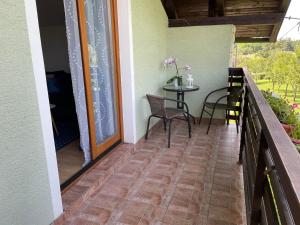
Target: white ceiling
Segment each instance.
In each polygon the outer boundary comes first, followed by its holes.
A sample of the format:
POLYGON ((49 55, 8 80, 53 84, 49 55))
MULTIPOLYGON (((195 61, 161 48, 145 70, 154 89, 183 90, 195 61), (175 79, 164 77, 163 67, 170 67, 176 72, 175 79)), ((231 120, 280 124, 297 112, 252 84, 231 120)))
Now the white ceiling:
POLYGON ((65 23, 64 11, 63 0, 36 0, 38 12, 40 26, 55 26, 64 25, 65 23))

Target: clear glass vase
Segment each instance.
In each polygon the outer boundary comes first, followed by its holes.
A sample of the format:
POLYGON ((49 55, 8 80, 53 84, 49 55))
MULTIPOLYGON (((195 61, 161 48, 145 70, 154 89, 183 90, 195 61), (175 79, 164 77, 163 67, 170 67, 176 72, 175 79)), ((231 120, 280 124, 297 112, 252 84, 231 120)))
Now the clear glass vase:
POLYGON ((178 79, 174 79, 174 87, 177 88, 178 88, 178 79))

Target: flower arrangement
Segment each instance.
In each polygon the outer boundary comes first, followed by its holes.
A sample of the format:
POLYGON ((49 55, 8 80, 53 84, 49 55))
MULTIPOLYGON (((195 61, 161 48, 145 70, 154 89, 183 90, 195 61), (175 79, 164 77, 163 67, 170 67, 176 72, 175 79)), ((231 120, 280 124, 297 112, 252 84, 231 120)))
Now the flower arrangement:
POLYGON ((291 105, 292 110, 294 110, 298 108, 299 107, 297 103, 295 103, 291 105))
POLYGON ((179 72, 180 70, 191 71, 192 68, 191 65, 186 64, 184 67, 180 68, 178 66, 177 61, 178 61, 176 57, 170 57, 166 59, 165 59, 163 63, 165 67, 165 68, 169 68, 173 66, 175 67, 176 71, 176 75, 168 80, 167 83, 168 84, 169 84, 175 81, 175 86, 176 84, 180 86, 182 85, 182 81, 183 77, 179 72))

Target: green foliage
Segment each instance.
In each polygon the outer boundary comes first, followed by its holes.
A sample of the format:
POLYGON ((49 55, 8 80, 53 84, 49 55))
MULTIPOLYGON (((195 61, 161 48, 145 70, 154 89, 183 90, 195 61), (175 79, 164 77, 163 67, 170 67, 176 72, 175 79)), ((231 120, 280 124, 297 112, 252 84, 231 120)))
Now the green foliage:
POLYGON ((283 83, 286 85, 286 89, 285 96, 287 95, 287 91, 288 85, 292 85, 292 84, 297 82, 298 80, 296 71, 297 59, 295 52, 279 51, 275 53, 271 69, 272 71, 271 73, 275 75, 273 79, 274 79, 275 82, 279 83, 283 83))
POLYGON ((295 46, 295 52, 299 63, 300 59, 300 43, 295 46))
POLYGON ((276 96, 276 97, 272 95, 273 94, 269 91, 262 91, 263 94, 266 100, 269 104, 277 117, 281 123, 293 125, 297 123, 298 121, 297 113, 293 110, 291 108, 287 100, 276 96))
POLYGON ((289 39, 285 39, 287 40, 283 40, 273 43, 244 43, 238 44, 238 50, 241 55, 261 54, 263 54, 261 55, 267 54, 271 51, 275 50, 280 51, 295 51, 298 46, 299 48, 300 42, 300 41, 292 41, 289 39))
POLYGON ((259 80, 257 79, 262 79, 266 77, 268 71, 266 70, 269 68, 267 64, 269 63, 267 59, 258 55, 254 55, 250 57, 248 56, 239 58, 239 66, 242 67, 247 67, 251 73, 254 78, 254 79, 259 80))
MULTIPOLYGON (((300 139, 300 125, 298 122, 295 126, 294 131, 293 129, 292 134, 293 138, 298 139, 300 139)), ((300 148, 300 145, 298 145, 299 146, 300 148)))
POLYGON ((300 153, 300 145, 296 145, 296 147, 299 153, 300 153))
POLYGON ((293 125, 294 128, 292 132, 292 137, 296 139, 300 139, 300 128, 299 113, 298 113, 293 109, 292 109, 287 100, 279 97, 273 96, 271 92, 269 91, 262 91, 262 93, 266 100, 268 102, 272 109, 275 114, 281 123, 287 124, 289 125, 293 125))
MULTIPOLYGON (((272 86, 271 88, 273 92, 277 90, 284 93, 285 97, 287 97, 288 92, 293 93, 293 96, 289 96, 295 101, 297 98, 297 94, 300 89, 300 41, 292 41, 288 39, 286 40, 282 40, 275 43, 245 43, 237 45, 236 66, 241 67, 247 67, 254 79, 258 82, 263 79, 270 84, 268 87, 272 86), (284 90, 280 89, 284 86, 284 90)), ((271 91, 263 91, 264 96, 281 123, 293 125, 294 129, 290 135, 295 139, 300 139, 300 119, 298 112, 294 109, 291 106, 287 99, 282 97, 273 95, 271 91)), ((300 145, 296 145, 297 149, 300 151, 300 145)))
POLYGON ((176 80, 177 79, 178 80, 178 84, 181 84, 182 82, 183 76, 175 76, 171 78, 165 83, 170 84, 176 80))
POLYGON ((293 92, 293 96, 294 100, 297 98, 297 94, 300 89, 300 41, 283 40, 275 43, 247 43, 239 44, 237 47, 238 56, 237 57, 237 66, 247 67, 255 80, 265 79, 269 79, 272 83, 272 91, 276 91, 275 90, 276 85, 280 89, 283 85, 285 89, 285 95, 286 97, 290 86, 293 92))

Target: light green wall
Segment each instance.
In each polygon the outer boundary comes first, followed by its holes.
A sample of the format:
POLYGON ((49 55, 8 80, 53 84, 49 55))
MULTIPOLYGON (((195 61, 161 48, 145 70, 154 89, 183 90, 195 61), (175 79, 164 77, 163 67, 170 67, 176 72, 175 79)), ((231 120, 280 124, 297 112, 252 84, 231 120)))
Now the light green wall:
MULTIPOLYGON (((180 67, 186 64, 192 65, 192 73, 194 77, 194 82, 202 87, 200 91, 186 94, 186 100, 192 113, 198 117, 200 113, 200 109, 205 96, 209 92, 220 87, 226 86, 226 82, 232 47, 234 42, 234 25, 210 26, 203 26, 176 28, 168 28, 168 20, 160 0, 132 0, 132 13, 134 57, 134 67, 136 114, 136 131, 138 140, 145 134, 147 119, 150 113, 148 103, 145 97, 146 93, 162 95, 167 95, 174 98, 176 96, 163 92, 160 88, 165 85, 167 78, 176 74, 171 70, 165 70, 162 65, 162 61, 168 56, 174 56, 178 58, 180 67)), ((219 112, 216 116, 223 117, 223 112, 219 112)))
POLYGON ((147 119, 150 112, 149 106, 145 95, 148 93, 162 95, 160 88, 165 82, 166 78, 166 72, 162 65, 162 61, 167 57, 167 31, 168 21, 160 0, 132 0, 132 14, 133 42, 134 64, 135 93, 136 121, 137 139, 139 139, 145 134, 147 119))
MULTIPOLYGON (((175 56, 178 58, 180 67, 186 64, 192 65, 192 72, 194 80, 194 83, 200 86, 200 91, 188 93, 187 92, 185 100, 188 104, 193 115, 199 117, 201 106, 202 108, 202 103, 206 95, 213 90, 223 87, 227 85, 228 69, 230 64, 231 52, 234 40, 234 25, 223 25, 221 26, 196 26, 192 27, 170 28, 168 30, 168 55, 175 56)), ((220 118, 224 115, 222 111, 217 114, 220 118)))
POLYGON ((2 19, 0 21, 0 75, 1 79, 0 86, 0 159, 0 225, 49 225, 53 219, 53 215, 45 154, 41 129, 41 125, 36 93, 28 36, 25 13, 24 0, 17 0, 13 1, 5 0, 0 2, 0 14, 2 19))

